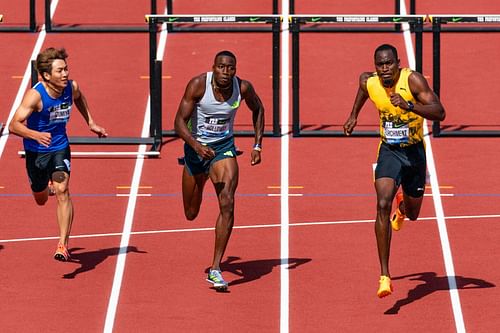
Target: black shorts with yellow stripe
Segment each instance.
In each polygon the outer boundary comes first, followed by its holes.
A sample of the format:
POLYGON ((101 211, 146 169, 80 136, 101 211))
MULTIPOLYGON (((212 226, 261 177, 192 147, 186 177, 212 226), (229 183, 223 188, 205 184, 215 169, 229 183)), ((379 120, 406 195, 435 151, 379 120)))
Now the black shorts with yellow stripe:
POLYGON ((214 143, 207 144, 208 147, 212 148, 215 152, 215 157, 210 160, 204 160, 196 153, 192 147, 187 144, 184 144, 184 152, 185 156, 184 159, 186 168, 190 175, 195 175, 203 173, 208 174, 211 166, 216 162, 223 159, 228 158, 236 158, 237 154, 236 148, 234 142, 234 137, 230 137, 214 143))
POLYGON ((425 190, 426 174, 426 156, 424 143, 420 142, 409 146, 401 147, 398 145, 391 145, 381 141, 379 148, 376 170, 375 168, 375 179, 386 177, 394 179, 396 186, 402 186, 404 192, 409 196, 417 198, 423 196, 425 190))

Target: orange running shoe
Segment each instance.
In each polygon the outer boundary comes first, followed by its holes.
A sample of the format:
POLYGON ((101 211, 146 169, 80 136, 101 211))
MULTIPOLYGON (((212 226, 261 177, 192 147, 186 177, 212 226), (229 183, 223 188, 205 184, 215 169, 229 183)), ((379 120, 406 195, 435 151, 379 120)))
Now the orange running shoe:
POLYGON ((377 292, 377 296, 380 298, 386 297, 392 293, 393 289, 390 277, 383 275, 381 276, 380 277, 379 284, 379 288, 377 292))
POLYGON ((401 203, 403 200, 403 193, 399 191, 396 195, 396 209, 391 218, 391 225, 393 230, 398 231, 401 229, 405 218, 406 218, 405 214, 401 213, 399 208, 401 203))
POLYGON ((56 251, 54 255, 54 259, 65 262, 70 260, 70 256, 68 251, 66 247, 63 244, 59 243, 57 247, 56 251))

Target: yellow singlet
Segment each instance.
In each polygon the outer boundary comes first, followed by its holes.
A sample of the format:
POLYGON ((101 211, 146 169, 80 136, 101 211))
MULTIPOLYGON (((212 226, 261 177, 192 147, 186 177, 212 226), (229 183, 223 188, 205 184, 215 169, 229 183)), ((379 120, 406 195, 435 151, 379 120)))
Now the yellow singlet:
POLYGON ((407 101, 414 103, 417 102, 411 92, 408 81, 408 77, 413 71, 408 68, 401 69, 399 78, 395 86, 391 88, 386 88, 382 85, 378 76, 376 73, 367 80, 367 88, 370 98, 379 112, 380 120, 380 129, 381 139, 388 144, 397 145, 402 147, 411 145, 423 141, 423 118, 414 113, 392 105, 390 101, 390 95, 391 91, 399 94, 407 101))

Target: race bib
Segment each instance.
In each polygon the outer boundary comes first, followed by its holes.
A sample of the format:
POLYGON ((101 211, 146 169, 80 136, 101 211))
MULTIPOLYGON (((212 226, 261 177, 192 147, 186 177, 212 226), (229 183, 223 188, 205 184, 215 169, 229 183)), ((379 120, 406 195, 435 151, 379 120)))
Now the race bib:
POLYGON ((229 118, 225 119, 219 118, 206 118, 202 131, 205 136, 213 136, 211 137, 217 136, 217 137, 226 135, 229 131, 229 118))
POLYGON ((392 122, 384 122, 384 132, 387 144, 394 144, 409 143, 409 128, 408 124, 397 125, 392 122))
POLYGON ((50 113, 49 119, 51 123, 55 123, 66 122, 69 120, 71 108, 71 104, 70 104, 66 102, 61 103, 61 104, 54 106, 49 109, 49 115, 50 113))

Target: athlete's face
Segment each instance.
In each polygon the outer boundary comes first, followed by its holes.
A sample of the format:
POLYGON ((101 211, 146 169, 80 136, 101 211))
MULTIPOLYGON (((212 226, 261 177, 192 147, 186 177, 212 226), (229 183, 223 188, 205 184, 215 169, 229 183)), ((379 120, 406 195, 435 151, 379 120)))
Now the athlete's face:
POLYGON ((391 50, 383 50, 376 53, 375 58, 375 65, 376 71, 381 80, 382 85, 388 88, 392 87, 397 80, 399 76, 399 61, 391 50))
POLYGON ((214 80, 218 86, 223 88, 232 85, 232 79, 236 73, 236 63, 235 59, 229 56, 218 56, 215 60, 213 67, 214 80))
POLYGON ((52 62, 52 70, 50 76, 48 73, 44 73, 44 78, 56 87, 63 88, 67 86, 68 82, 69 72, 67 64, 65 60, 57 59, 52 62))

